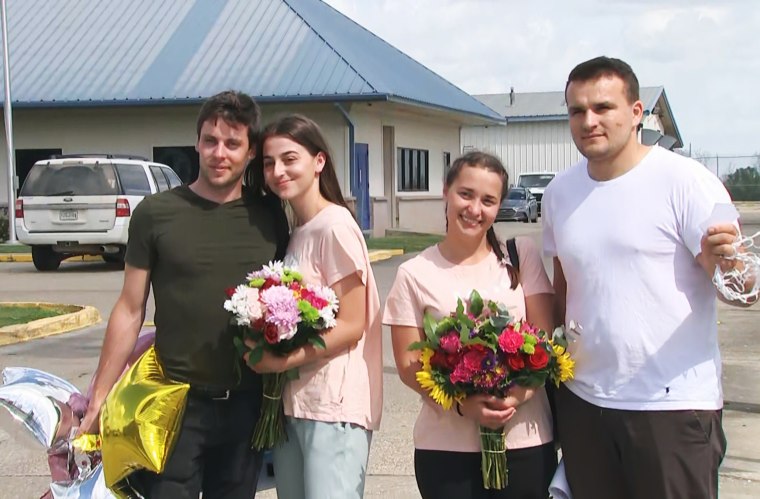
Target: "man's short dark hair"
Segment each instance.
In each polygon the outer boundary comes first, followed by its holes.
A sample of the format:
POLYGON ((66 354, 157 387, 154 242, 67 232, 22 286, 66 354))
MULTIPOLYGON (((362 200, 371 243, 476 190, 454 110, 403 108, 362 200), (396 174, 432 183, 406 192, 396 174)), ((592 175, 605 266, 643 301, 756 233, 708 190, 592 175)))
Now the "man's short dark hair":
POLYGON ((585 82, 595 80, 604 76, 616 76, 623 80, 626 90, 626 97, 631 104, 639 100, 639 83, 637 78, 631 67, 625 62, 619 59, 600 56, 578 64, 569 74, 565 89, 565 95, 571 82, 585 82))
POLYGON ((197 133, 199 140, 203 123, 210 119, 220 118, 229 123, 234 123, 246 126, 248 130, 249 147, 255 150, 260 132, 260 110, 253 98, 239 91, 227 90, 208 98, 201 107, 197 120, 197 133))

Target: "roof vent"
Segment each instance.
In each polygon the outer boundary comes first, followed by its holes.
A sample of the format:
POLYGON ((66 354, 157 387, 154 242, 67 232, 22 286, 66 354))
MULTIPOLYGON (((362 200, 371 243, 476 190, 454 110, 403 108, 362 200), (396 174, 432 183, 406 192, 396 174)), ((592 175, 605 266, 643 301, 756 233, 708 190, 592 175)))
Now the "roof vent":
POLYGON ((515 97, 514 87, 510 87, 509 100, 510 106, 514 105, 515 97))

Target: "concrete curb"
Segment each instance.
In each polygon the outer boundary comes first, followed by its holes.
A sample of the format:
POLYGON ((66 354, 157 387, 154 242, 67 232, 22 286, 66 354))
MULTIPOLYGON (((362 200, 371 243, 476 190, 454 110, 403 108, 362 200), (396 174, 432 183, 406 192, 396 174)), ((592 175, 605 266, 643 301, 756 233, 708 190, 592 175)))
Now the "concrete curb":
POLYGON ((389 259, 395 256, 404 255, 404 249, 388 249, 386 250, 369 250, 369 258, 370 262, 375 262, 389 259))
MULTIPOLYGON (((23 262, 25 263, 32 262, 32 258, 31 253, 8 253, 4 254, 0 254, 0 262, 23 262)), ((73 256, 65 259, 64 261, 70 261, 74 262, 81 261, 104 261, 100 256, 92 255, 81 255, 79 256, 73 256)))
MULTIPOLYGON (((41 319, 22 324, 7 326, 0 328, 0 346, 21 342, 33 339, 67 332, 82 328, 101 322, 101 317, 97 309, 91 306, 63 305, 70 307, 75 310, 70 313, 48 318, 41 319)), ((5 302, 1 303, 25 306, 63 306, 58 304, 35 302, 5 302)))
MULTIPOLYGON (((404 253, 402 249, 390 249, 388 250, 373 250, 369 251, 370 262, 385 260, 395 256, 401 255, 404 253)), ((5 254, 0 254, 0 262, 11 263, 21 262, 26 263, 32 262, 31 254, 15 253, 7 253, 5 254)), ((103 261, 100 256, 86 255, 67 258, 65 261, 103 261)))

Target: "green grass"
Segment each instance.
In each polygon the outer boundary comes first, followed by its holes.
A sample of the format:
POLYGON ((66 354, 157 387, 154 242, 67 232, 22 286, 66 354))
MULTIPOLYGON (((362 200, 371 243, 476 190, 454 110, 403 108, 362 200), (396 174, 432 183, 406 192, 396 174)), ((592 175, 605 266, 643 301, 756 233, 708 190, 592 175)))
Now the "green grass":
POLYGON ((8 244, 0 243, 0 254, 15 253, 31 253, 31 247, 26 245, 20 244, 8 244))
POLYGON ((62 307, 34 307, 10 305, 0 305, 0 327, 3 327, 16 324, 21 324, 36 320, 64 314, 72 312, 68 308, 62 307))
POLYGON ((378 249, 403 249, 405 253, 418 252, 441 241, 444 236, 434 235, 429 235, 425 236, 419 235, 410 235, 408 236, 391 236, 379 238, 371 238, 367 239, 367 245, 369 250, 378 249))

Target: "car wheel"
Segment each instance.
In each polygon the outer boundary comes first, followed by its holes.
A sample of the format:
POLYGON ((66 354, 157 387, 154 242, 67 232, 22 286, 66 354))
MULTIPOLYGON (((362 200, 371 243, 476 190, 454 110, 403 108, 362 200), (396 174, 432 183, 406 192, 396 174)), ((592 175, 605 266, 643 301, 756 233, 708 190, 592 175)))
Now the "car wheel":
POLYGON ((126 246, 120 246, 119 252, 115 253, 107 253, 102 255, 103 260, 109 264, 113 264, 123 269, 124 267, 124 261, 126 250, 126 246))
POLYGON ((35 268, 40 271, 53 271, 58 269, 62 260, 62 256, 54 252, 51 246, 32 246, 32 258, 35 268))

